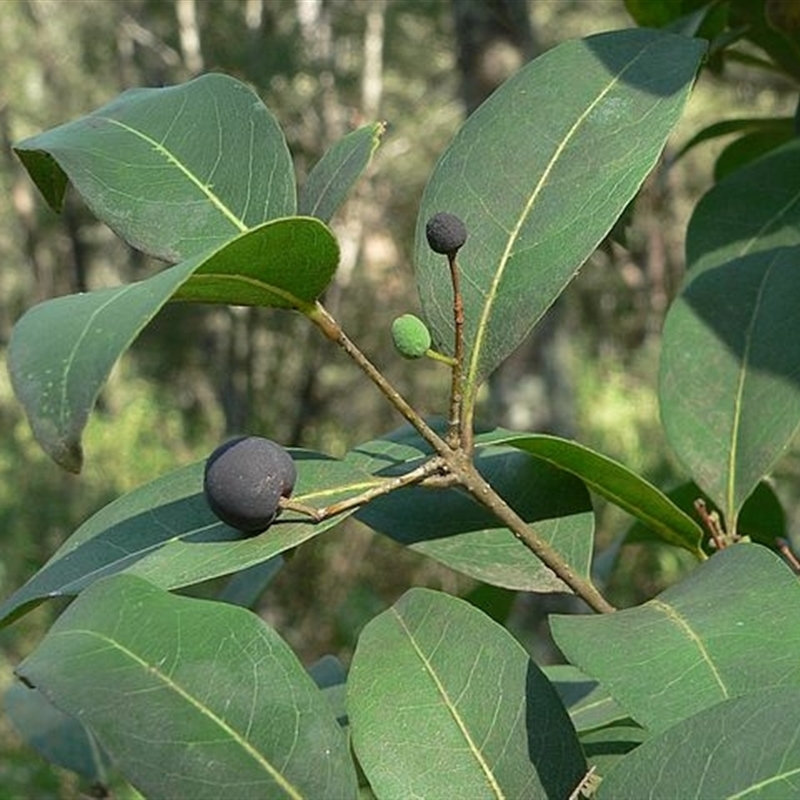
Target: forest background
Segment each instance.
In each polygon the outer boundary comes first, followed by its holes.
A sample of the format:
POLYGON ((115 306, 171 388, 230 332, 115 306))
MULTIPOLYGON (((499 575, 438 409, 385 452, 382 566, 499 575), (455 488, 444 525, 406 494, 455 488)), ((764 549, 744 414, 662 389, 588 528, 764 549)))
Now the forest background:
MULTIPOLYGON (((396 314, 418 311, 410 259, 417 205, 434 162, 470 110, 525 61, 567 39, 634 25, 619 0, 56 0, 1 0, 0 13, 0 358, 4 362, 12 325, 27 307, 50 297, 143 278, 159 267, 126 247, 71 196, 61 217, 50 212, 11 151, 12 143, 98 108, 127 87, 173 85, 201 73, 219 70, 252 84, 285 129, 301 180, 331 143, 361 124, 385 119, 388 128, 365 181, 331 224, 342 246, 342 264, 325 303, 416 406, 434 413, 444 407, 449 381, 438 366, 402 361, 392 347, 389 327, 396 314)), ((6 597, 36 571, 78 523, 111 499, 169 470, 202 458, 230 434, 248 432, 337 455, 400 421, 376 392, 362 390, 361 374, 303 321, 267 309, 167 307, 119 365, 105 389, 86 434, 87 463, 80 478, 66 474, 41 452, 12 393, 6 369, 0 370, 0 597, 6 597)), ((482 422, 573 436, 667 487, 674 468, 659 427, 656 393, 657 353, 664 312, 682 280, 685 221, 696 200, 712 183, 713 162, 726 140, 704 144, 673 164, 670 157, 700 128, 724 118, 792 115, 797 100, 777 76, 736 67, 719 76, 704 72, 681 124, 624 226, 591 258, 543 326, 497 374, 482 401, 482 422)), ((353 521, 299 548, 263 597, 259 610, 307 664, 327 652, 347 659, 361 625, 414 584, 466 595, 474 583, 375 534, 353 521)), ((73 779, 39 763, 0 715, 0 799, 74 797, 73 779)), ((611 577, 611 599, 624 604, 643 601, 674 580, 685 565, 674 547, 630 546, 611 577)), ((55 612, 47 603, 0 636, 0 695, 12 679, 12 667, 32 649, 55 612)), ((510 597, 513 629, 539 660, 553 659, 542 620, 552 598, 510 597)), ((800 451, 781 461, 774 487, 797 520, 800 451)), ((600 542, 611 546, 622 522, 613 509, 599 508, 600 542)))

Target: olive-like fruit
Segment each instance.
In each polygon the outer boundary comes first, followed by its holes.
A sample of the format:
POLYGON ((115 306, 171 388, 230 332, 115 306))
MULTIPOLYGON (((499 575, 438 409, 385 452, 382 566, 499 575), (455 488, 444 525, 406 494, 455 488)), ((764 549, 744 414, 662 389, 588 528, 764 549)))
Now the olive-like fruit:
POLYGON ((426 235, 429 246, 436 253, 452 256, 463 246, 467 238, 467 231, 465 223, 456 215, 445 212, 439 212, 431 217, 426 224, 426 235))
POLYGON ((283 447, 268 439, 254 436, 243 436, 228 441, 214 450, 207 460, 204 475, 204 494, 211 509, 218 518, 232 527, 249 534, 258 533, 268 528, 280 512, 279 500, 283 497, 289 497, 293 491, 296 479, 296 468, 291 456, 283 447))
POLYGON ((394 320, 391 329, 392 336, 395 347, 404 358, 415 359, 423 357, 431 347, 431 335, 425 323, 413 314, 404 314, 394 320))

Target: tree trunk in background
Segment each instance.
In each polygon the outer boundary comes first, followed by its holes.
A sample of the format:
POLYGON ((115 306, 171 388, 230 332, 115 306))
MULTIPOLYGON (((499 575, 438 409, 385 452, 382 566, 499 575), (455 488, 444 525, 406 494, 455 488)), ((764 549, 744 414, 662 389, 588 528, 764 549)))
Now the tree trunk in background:
MULTIPOLYGON (((554 307, 536 328, 534 334, 489 378, 491 423, 520 430, 543 430, 564 435, 572 430, 571 392, 564 363, 564 335, 558 323, 559 309, 554 307)), ((453 0, 453 6, 462 98, 468 114, 472 113, 502 82, 539 52, 531 24, 527 0, 453 0)))

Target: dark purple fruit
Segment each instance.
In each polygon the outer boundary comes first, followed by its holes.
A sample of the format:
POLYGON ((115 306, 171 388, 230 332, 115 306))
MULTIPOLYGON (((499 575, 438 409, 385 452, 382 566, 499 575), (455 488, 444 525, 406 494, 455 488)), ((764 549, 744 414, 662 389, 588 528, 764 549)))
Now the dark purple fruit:
POLYGON ((436 253, 452 256, 463 246, 467 238, 467 230, 465 224, 458 216, 445 212, 439 212, 430 218, 426 225, 426 235, 429 246, 436 253))
POLYGON ((223 444, 213 451, 206 463, 204 478, 204 492, 210 508, 218 518, 230 526, 251 534, 263 531, 270 526, 280 512, 279 502, 282 497, 289 497, 293 491, 296 478, 296 468, 290 455, 283 447, 270 440, 253 435, 234 439, 223 444))

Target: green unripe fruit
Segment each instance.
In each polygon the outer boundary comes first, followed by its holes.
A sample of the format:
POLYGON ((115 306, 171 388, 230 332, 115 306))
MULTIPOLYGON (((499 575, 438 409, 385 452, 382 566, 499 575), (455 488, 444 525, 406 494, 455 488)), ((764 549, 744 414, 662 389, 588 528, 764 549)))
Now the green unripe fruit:
POLYGON ((431 217, 426 224, 426 235, 429 246, 436 253, 452 256, 463 246, 467 238, 467 230, 464 222, 456 215, 445 212, 440 212, 431 217))
POLYGON ((431 346, 431 334, 423 321, 414 315, 406 314, 395 319, 392 325, 391 331, 394 344, 399 353, 405 358, 414 359, 423 357, 431 346))
POLYGON ((218 518, 230 526, 249 534, 261 532, 269 527, 280 512, 279 502, 282 497, 289 497, 293 491, 296 479, 296 468, 290 455, 283 447, 268 439, 252 436, 245 436, 228 441, 214 450, 207 460, 204 475, 204 494, 211 509, 218 518))

